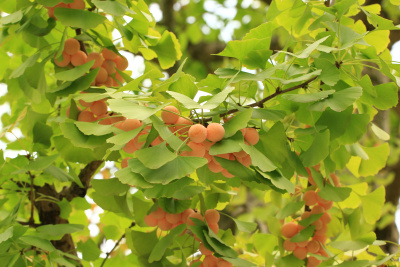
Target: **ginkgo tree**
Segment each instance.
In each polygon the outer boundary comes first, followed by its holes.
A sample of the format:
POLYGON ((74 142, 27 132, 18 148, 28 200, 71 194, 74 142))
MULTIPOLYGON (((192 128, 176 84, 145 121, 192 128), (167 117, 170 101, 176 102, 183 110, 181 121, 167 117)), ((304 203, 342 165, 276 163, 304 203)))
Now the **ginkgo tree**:
POLYGON ((1 102, 10 104, 11 113, 3 113, 1 139, 7 145, 0 158, 0 256, 3 266, 344 266, 396 266, 400 251, 390 254, 380 248, 386 241, 377 239, 374 229, 384 210, 385 188, 370 182, 386 164, 389 157, 389 136, 374 120, 379 111, 390 109, 398 104, 399 66, 393 63, 388 46, 390 32, 400 29, 393 22, 380 16, 380 8, 356 0, 328 1, 271 1, 264 22, 252 26, 240 40, 229 41, 215 56, 224 60, 205 77, 195 73, 195 59, 185 56, 188 39, 181 39, 168 27, 158 27, 145 1, 55 0, 1 0, 0 80, 8 89, 1 102), (125 52, 143 56, 144 74, 133 79, 125 52), (378 85, 364 72, 368 68, 383 74, 387 81, 378 85), (362 21, 353 19, 359 13, 364 13, 373 29, 368 31, 362 21), (286 42, 279 50, 273 49, 277 36, 286 42), (100 213, 98 222, 87 217, 88 211, 100 213), (95 236, 88 228, 97 224, 99 231, 95 236), (111 240, 112 248, 104 251, 103 243, 111 240), (21 151, 14 157, 8 157, 11 150, 21 151), (117 31, 121 37, 114 41, 113 36, 117 31))

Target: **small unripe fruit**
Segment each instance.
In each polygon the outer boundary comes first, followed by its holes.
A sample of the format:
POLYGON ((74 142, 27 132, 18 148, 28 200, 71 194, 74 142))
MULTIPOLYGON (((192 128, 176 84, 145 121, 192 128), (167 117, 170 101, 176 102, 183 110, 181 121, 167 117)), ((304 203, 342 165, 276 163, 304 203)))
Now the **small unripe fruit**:
POLYGON ((217 142, 223 139, 225 134, 225 130, 224 128, 221 124, 217 123, 212 123, 207 126, 207 138, 208 140, 213 142, 217 142))

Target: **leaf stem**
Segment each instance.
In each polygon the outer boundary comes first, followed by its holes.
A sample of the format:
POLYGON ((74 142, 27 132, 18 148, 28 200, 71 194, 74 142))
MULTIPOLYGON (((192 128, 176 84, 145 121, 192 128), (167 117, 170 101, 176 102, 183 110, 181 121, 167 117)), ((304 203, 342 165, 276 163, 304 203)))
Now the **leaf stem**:
MULTIPOLYGON (((125 233, 124 233, 115 244, 111 251, 106 253, 106 256, 103 261, 101 265, 99 266, 102 267, 103 267, 105 263, 109 257, 110 255, 116 248, 121 242, 124 237, 125 239, 125 233)), ((133 221, 130 226, 127 228, 129 229, 136 225, 135 221, 134 223, 133 221)))

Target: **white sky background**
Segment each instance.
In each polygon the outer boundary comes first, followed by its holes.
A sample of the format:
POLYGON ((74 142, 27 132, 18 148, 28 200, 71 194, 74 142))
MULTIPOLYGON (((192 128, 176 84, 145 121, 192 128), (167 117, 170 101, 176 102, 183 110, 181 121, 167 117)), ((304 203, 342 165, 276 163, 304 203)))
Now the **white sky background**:
MULTIPOLYGON (((237 0, 228 0, 224 2, 224 5, 212 0, 205 1, 204 7, 207 12, 203 15, 203 19, 207 22, 207 26, 203 26, 201 30, 206 34, 210 31, 210 28, 217 28, 222 29, 219 38, 222 41, 227 42, 231 40, 235 29, 240 27, 241 23, 247 23, 251 20, 251 16, 245 16, 242 21, 233 20, 236 14, 236 10, 237 0), (225 26, 218 16, 229 21, 225 26)), ((129 61, 129 66, 127 70, 132 71, 132 78, 136 78, 142 75, 144 71, 144 59, 140 56, 135 56, 131 53, 121 52, 129 61)), ((91 222, 89 229, 92 236, 96 236, 99 232, 97 225, 100 219, 99 215, 104 211, 99 206, 92 210, 87 210, 86 213, 91 222)), ((148 7, 158 23, 162 18, 162 13, 158 4, 153 3, 148 7)), ((400 62, 400 41, 393 46, 392 52, 393 61, 400 62)), ((248 0, 242 2, 242 8, 247 8, 250 6, 256 8, 260 5, 260 1, 248 0)), ((101 247, 103 252, 109 251, 114 247, 114 240, 107 240, 101 247)), ((174 4, 174 9, 177 11, 189 3, 189 0, 182 0, 174 4)), ((0 106, 0 116, 5 113, 10 113, 10 105, 7 103, 0 106)), ((22 151, 5 151, 6 157, 12 158, 20 154, 26 154, 22 151)), ((5 84, 0 84, 0 97, 7 93, 7 88, 5 84)), ((400 224, 400 213, 398 209, 395 216, 398 229, 400 224)), ((121 36, 116 29, 113 33, 113 39, 118 40, 121 36)), ((18 128, 14 128, 13 133, 20 138, 22 135, 18 128)), ((15 140, 15 137, 7 132, 6 137, 11 142, 15 140)), ((189 17, 186 22, 190 24, 195 22, 195 17, 189 17)), ((5 150, 7 145, 0 141, 0 149, 5 150)), ((113 163, 105 163, 108 168, 113 168, 113 163)), ((87 197, 88 203, 95 203, 91 199, 87 197)), ((0 120, 0 129, 4 128, 0 120)), ((103 178, 101 176, 95 176, 95 179, 103 178)), ((126 20, 129 21, 130 17, 126 17, 126 20)), ((105 257, 104 253, 101 257, 105 257)), ((121 41, 116 41, 116 44, 121 41)))

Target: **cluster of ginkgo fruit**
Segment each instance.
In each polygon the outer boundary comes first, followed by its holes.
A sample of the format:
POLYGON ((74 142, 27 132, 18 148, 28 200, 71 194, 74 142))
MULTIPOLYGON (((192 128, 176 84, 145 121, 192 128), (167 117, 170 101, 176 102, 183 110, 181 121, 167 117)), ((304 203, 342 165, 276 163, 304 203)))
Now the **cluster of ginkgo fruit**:
MULTIPOLYGON (((220 165, 221 164, 214 157, 219 157, 230 160, 236 160, 248 168, 251 164, 251 157, 243 150, 238 152, 222 154, 212 155, 209 153, 212 146, 217 142, 222 140, 225 135, 225 129, 220 123, 210 123, 206 127, 201 124, 195 124, 190 120, 181 116, 179 110, 173 106, 166 106, 161 113, 161 117, 164 122, 169 128, 171 132, 178 136, 181 140, 188 141, 187 144, 191 149, 191 151, 184 151, 179 155, 183 156, 202 157, 207 158, 209 170, 214 173, 222 173, 225 177, 230 178, 235 177, 220 165)), ((241 130, 246 144, 250 145, 255 145, 259 140, 259 135, 257 130, 253 128, 245 128, 241 130)), ((161 137, 158 137, 160 142, 162 142, 161 137)))
MULTIPOLYGON (((194 226, 195 222, 191 218, 197 219, 206 222, 209 228, 216 234, 218 233, 219 229, 218 223, 220 218, 220 214, 217 210, 213 209, 206 210, 204 217, 199 213, 191 209, 187 209, 181 213, 175 214, 171 214, 164 211, 160 206, 156 210, 145 216, 144 220, 147 225, 151 227, 157 227, 163 231, 168 231, 176 227, 181 224, 186 224, 189 226, 194 226)), ((206 248, 200 240, 195 234, 191 233, 198 242, 200 242, 199 249, 202 254, 202 256, 196 260, 192 261, 191 264, 192 265, 197 262, 203 262, 198 266, 205 267, 232 267, 232 264, 222 258, 218 258, 214 256, 212 251, 206 248)))
MULTIPOLYGON (((333 205, 332 201, 324 199, 319 193, 319 191, 309 169, 307 168, 309 175, 308 180, 311 185, 304 193, 302 197, 306 206, 311 208, 311 210, 303 212, 299 220, 285 223, 281 229, 281 233, 286 239, 283 244, 284 249, 288 251, 292 251, 294 256, 302 260, 307 259, 307 267, 314 267, 321 264, 322 260, 308 254, 320 255, 324 257, 328 257, 328 254, 324 248, 327 241, 327 237, 326 235, 328 228, 328 224, 332 218, 329 212, 333 205), (297 242, 292 242, 291 239, 304 229, 304 226, 300 224, 302 220, 305 220, 315 214, 320 214, 320 217, 310 224, 315 226, 313 236, 305 241, 297 242)), ((324 183, 328 182, 336 186, 340 186, 340 180, 335 174, 331 174, 331 179, 324 179, 324 183)), ((319 171, 320 165, 312 167, 317 171, 319 171)))
POLYGON ((88 63, 86 62, 94 61, 94 62, 90 69, 95 69, 99 68, 99 71, 91 85, 113 87, 119 87, 124 83, 124 79, 116 70, 124 71, 128 66, 128 62, 126 58, 117 54, 109 49, 104 48, 101 53, 95 52, 91 52, 88 54, 80 50, 80 42, 74 38, 68 38, 64 44, 64 49, 62 53, 62 61, 57 60, 58 56, 55 54, 54 63, 60 67, 75 67, 88 63))
POLYGON ((54 14, 54 9, 57 8, 66 8, 75 9, 79 9, 81 10, 85 8, 85 4, 84 0, 75 0, 71 3, 65 3, 61 2, 52 7, 44 7, 48 9, 48 16, 52 18, 57 19, 55 15, 54 14))

